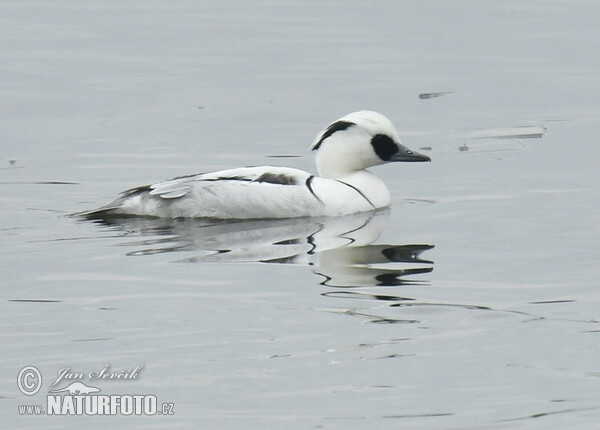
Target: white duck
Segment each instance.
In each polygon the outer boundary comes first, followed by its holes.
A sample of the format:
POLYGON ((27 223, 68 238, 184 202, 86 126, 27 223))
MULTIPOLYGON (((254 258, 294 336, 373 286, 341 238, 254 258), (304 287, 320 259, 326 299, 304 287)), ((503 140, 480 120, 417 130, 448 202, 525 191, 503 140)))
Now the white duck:
POLYGON ((431 161, 428 156, 412 151, 402 145, 395 127, 384 115, 371 111, 359 111, 347 115, 334 122, 318 135, 310 149, 316 152, 316 164, 320 177, 297 169, 268 166, 240 168, 180 177, 167 181, 135 188, 123 192, 119 198, 100 208, 79 214, 90 217, 103 217, 109 215, 131 215, 173 218, 186 218, 195 217, 227 219, 293 218, 298 217, 337 216, 372 210, 388 206, 390 202, 390 194, 385 184, 366 168, 396 161, 431 161))

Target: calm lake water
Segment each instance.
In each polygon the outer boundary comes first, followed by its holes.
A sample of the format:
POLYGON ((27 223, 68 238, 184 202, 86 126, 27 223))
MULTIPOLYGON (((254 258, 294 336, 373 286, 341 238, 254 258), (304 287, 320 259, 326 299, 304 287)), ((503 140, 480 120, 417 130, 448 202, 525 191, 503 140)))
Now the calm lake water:
POLYGON ((0 414, 4 428, 92 428, 315 429, 597 429, 600 421, 599 161, 600 157, 600 5, 592 1, 514 1, 252 2, 109 2, 64 0, 0 2, 0 253, 0 414), (126 188, 180 175, 246 165, 281 165, 316 171, 308 147, 319 130, 340 116, 358 109, 380 110, 396 124, 405 145, 429 154, 433 163, 377 167, 392 192, 393 204, 389 210, 340 218, 226 223, 132 219, 103 223, 71 218, 68 214, 102 205, 126 188), (173 407, 171 416, 20 416, 18 405, 45 405, 50 392, 76 380, 100 389, 102 395, 150 395, 173 407), (34 366, 41 373, 40 391, 29 397, 20 391, 16 380, 24 366, 34 366), (107 375, 144 367, 128 379, 89 379, 107 367, 107 375), (68 376, 51 386, 63 368, 68 376))

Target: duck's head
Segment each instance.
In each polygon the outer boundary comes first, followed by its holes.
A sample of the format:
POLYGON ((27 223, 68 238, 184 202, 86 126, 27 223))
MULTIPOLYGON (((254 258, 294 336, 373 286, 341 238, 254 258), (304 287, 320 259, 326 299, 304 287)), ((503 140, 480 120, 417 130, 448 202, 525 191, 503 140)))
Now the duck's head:
POLYGON ((389 162, 406 161, 404 162, 431 161, 429 157, 411 150, 403 145, 393 124, 382 114, 371 111, 359 111, 347 115, 332 123, 318 135, 311 147, 311 151, 316 151, 316 164, 321 177, 340 178, 359 170, 389 162))

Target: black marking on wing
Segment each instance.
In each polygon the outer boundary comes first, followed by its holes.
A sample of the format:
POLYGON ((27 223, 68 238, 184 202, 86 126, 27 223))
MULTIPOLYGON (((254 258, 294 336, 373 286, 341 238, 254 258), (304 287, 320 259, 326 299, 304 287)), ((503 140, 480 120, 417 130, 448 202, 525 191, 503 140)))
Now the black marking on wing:
MULTIPOLYGON (((254 179, 243 176, 224 176, 213 178, 202 178, 200 174, 193 174, 174 177, 165 183, 186 179, 192 179, 198 177, 198 180, 207 182, 230 181, 237 181, 267 183, 282 185, 297 185, 298 181, 295 177, 283 174, 278 174, 266 172, 254 179)), ((152 192, 159 184, 154 185, 144 185, 126 190, 120 193, 121 197, 127 197, 145 192, 152 192)))
POLYGON ((384 134, 376 134, 371 140, 371 144, 375 152, 381 159, 385 161, 389 161, 393 155, 395 155, 399 150, 398 145, 394 142, 392 138, 384 134))
POLYGON ((340 180, 335 180, 353 189, 361 195, 375 210, 376 208, 376 207, 360 190, 352 185, 347 183, 340 180))
POLYGON ((125 197, 130 196, 134 194, 138 194, 143 192, 148 191, 148 192, 152 190, 151 185, 145 185, 133 188, 124 191, 120 193, 121 197, 125 197))
POLYGON ((253 181, 258 183, 264 182, 273 184, 284 185, 297 185, 297 181, 295 177, 283 174, 277 174, 273 173, 265 172, 253 181))
POLYGON ((208 178, 204 179, 205 178, 199 179, 202 181, 217 182, 215 181, 245 181, 249 182, 253 180, 246 177, 240 176, 230 176, 232 177, 226 177, 208 178))
POLYGON ((320 137, 318 141, 315 145, 312 150, 314 151, 319 149, 323 141, 338 131, 342 131, 347 129, 352 126, 356 125, 355 123, 347 121, 336 121, 329 126, 323 133, 320 137))
POLYGON ((279 174, 266 172, 254 179, 248 177, 242 176, 236 176, 201 179, 203 181, 215 182, 222 181, 244 181, 249 182, 268 183, 280 185, 297 185, 298 183, 295 177, 283 174, 279 174))
MULTIPOLYGON (((121 197, 127 197, 145 192, 150 192, 154 190, 159 184, 153 185, 145 185, 129 189, 122 192, 120 194, 121 197)), ((220 181, 224 180, 245 181, 251 181, 251 179, 239 176, 232 177, 222 177, 216 178, 202 179, 200 180, 207 181, 220 181)), ((164 182, 175 181, 188 178, 191 179, 200 175, 196 174, 186 175, 176 177, 164 182)))
MULTIPOLYGON (((130 196, 134 194, 137 194, 148 191, 149 192, 153 190, 153 185, 144 185, 140 186, 126 190, 120 193, 121 196, 124 197, 130 196)), ((178 176, 166 181, 167 182, 190 178, 202 175, 202 173, 198 174, 193 174, 178 176)))
POLYGON ((203 173, 199 173, 197 174, 191 174, 178 176, 171 179, 171 181, 176 180, 191 178, 205 174, 203 173))
POLYGON ((311 184, 314 178, 314 175, 312 175, 308 177, 305 183, 306 186, 312 195, 323 205, 324 205, 323 201, 317 196, 312 188, 311 184))

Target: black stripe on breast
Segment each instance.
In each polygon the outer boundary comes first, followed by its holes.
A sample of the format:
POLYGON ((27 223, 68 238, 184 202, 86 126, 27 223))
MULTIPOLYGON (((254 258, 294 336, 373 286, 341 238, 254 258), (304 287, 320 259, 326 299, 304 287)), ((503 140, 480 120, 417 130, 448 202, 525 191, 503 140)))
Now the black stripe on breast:
POLYGON ((335 180, 353 189, 361 195, 375 210, 376 208, 376 207, 360 190, 352 185, 347 183, 340 180, 335 180))
POLYGON ((312 175, 308 177, 305 183, 306 186, 313 196, 323 205, 325 205, 324 204, 320 198, 316 195, 312 188, 311 184, 314 178, 314 175, 312 175))

